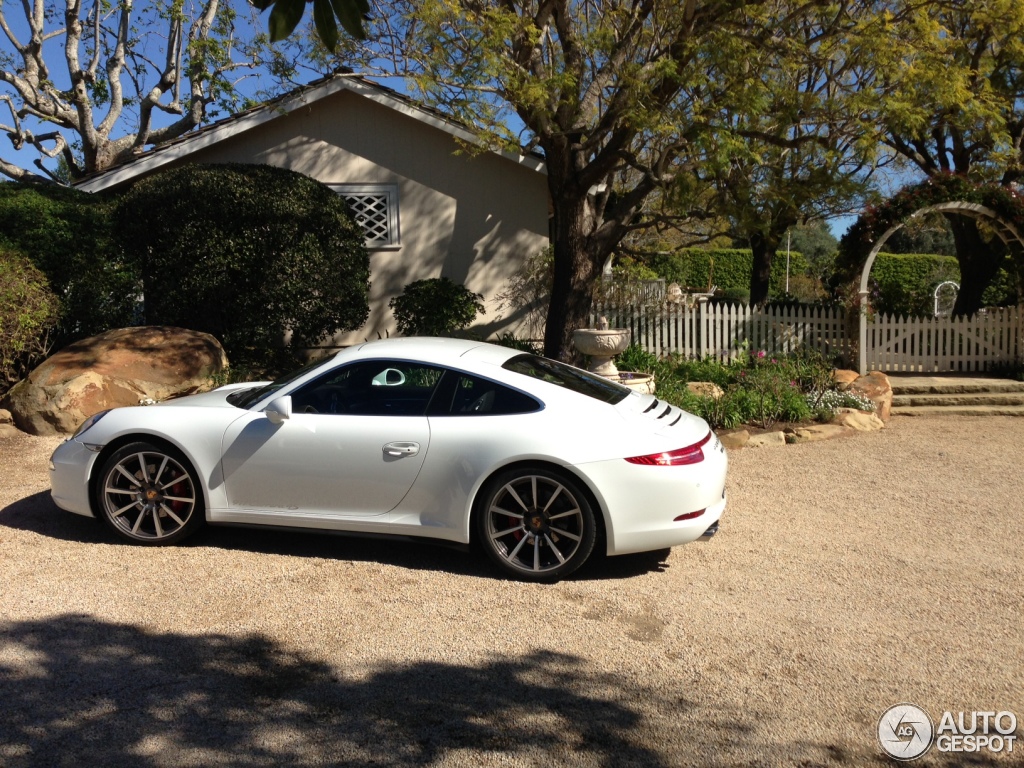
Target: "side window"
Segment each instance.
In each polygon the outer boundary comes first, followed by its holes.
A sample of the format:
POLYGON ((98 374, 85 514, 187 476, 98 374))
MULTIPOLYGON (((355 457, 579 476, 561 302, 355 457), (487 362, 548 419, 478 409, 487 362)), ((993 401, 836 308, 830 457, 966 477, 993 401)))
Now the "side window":
POLYGON ((466 374, 452 372, 456 379, 453 396, 448 415, 459 416, 492 415, 502 415, 527 413, 540 410, 540 403, 527 395, 492 381, 466 374))
POLYGON ((358 415, 392 415, 411 416, 424 415, 443 374, 442 369, 417 363, 391 360, 359 361, 331 371, 307 384, 292 394, 294 413, 358 415))

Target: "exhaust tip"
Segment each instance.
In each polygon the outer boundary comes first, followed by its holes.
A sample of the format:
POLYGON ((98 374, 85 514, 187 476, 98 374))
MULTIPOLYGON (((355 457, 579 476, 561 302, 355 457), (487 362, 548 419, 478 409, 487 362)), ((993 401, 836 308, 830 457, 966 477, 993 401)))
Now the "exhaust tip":
POLYGON ((698 541, 708 541, 718 532, 719 526, 719 522, 715 521, 698 539, 698 541))

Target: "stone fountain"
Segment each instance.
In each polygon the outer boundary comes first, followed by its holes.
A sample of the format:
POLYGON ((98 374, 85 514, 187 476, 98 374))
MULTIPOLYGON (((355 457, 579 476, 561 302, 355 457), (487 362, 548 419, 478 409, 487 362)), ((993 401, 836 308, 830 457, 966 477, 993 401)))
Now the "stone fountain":
POLYGON ((655 388, 653 376, 641 373, 619 372, 614 363, 614 357, 624 351, 629 345, 631 334, 630 329, 611 329, 606 318, 601 316, 595 329, 576 329, 573 334, 573 343, 577 350, 590 358, 589 371, 627 386, 638 391, 653 394, 655 388))

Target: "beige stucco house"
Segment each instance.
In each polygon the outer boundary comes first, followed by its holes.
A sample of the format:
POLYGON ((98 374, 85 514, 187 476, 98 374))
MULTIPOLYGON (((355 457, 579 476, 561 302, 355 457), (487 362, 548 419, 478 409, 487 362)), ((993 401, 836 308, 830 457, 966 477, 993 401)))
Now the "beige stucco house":
POLYGON ((144 153, 133 160, 82 180, 77 187, 88 192, 117 188, 156 171, 187 163, 265 163, 302 172, 328 185, 345 197, 367 236, 371 270, 370 315, 363 329, 336 337, 335 343, 348 344, 396 332, 387 302, 413 280, 445 276, 485 296, 487 311, 474 329, 486 335, 519 328, 514 312, 502 311, 496 298, 523 260, 548 245, 548 194, 542 157, 491 151, 466 151, 478 140, 472 131, 390 89, 349 74, 336 74, 294 91, 267 104, 220 121, 144 153))

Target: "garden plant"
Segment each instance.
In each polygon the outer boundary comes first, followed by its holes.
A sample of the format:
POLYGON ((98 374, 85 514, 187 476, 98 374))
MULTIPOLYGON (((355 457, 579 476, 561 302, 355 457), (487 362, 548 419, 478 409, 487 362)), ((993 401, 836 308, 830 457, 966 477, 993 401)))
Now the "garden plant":
POLYGON ((659 398, 702 417, 715 429, 732 428, 744 424, 766 430, 779 422, 830 421, 841 406, 869 411, 875 407, 869 400, 850 393, 837 391, 834 380, 835 365, 819 353, 803 351, 784 355, 744 349, 732 360, 724 362, 714 357, 698 359, 673 356, 659 358, 634 343, 615 360, 620 369, 654 374, 659 398), (696 394, 687 388, 689 382, 711 382, 723 391, 720 397, 696 394))

